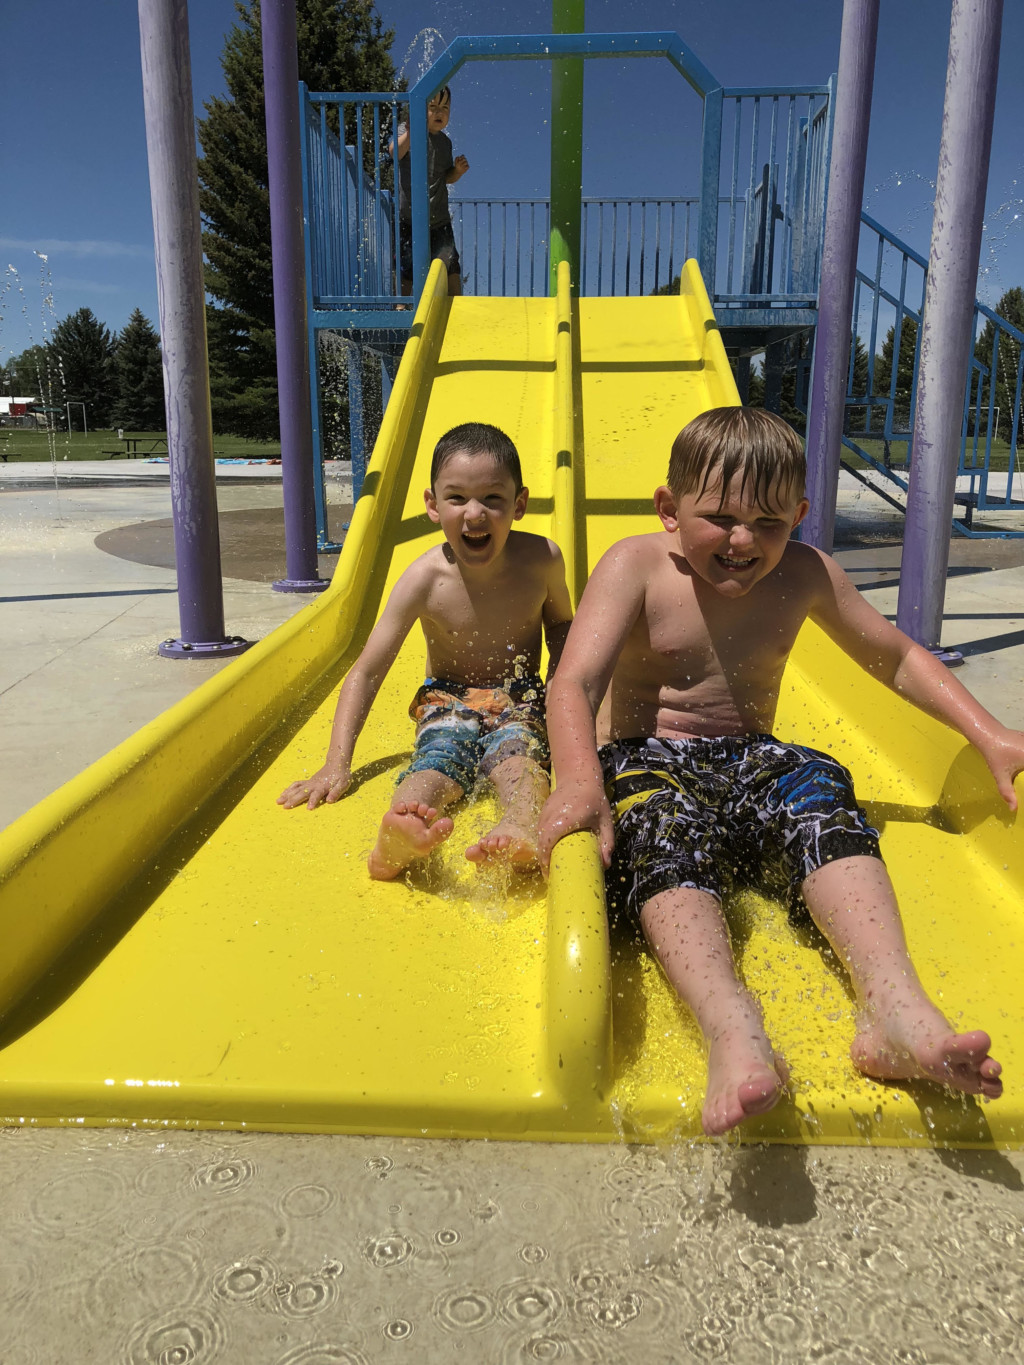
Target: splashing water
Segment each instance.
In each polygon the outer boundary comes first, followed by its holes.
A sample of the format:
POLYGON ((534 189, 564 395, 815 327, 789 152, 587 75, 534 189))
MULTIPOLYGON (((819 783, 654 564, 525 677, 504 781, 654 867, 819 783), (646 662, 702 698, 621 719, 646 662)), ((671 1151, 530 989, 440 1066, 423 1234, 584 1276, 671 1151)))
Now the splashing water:
MULTIPOLYGON (((37 341, 27 294, 17 267, 9 263, 6 269, 3 288, 0 292, 0 330, 2 326, 6 298, 15 294, 20 297, 22 316, 28 336, 30 349, 40 344, 44 362, 35 366, 35 381, 39 403, 46 410, 46 434, 55 491, 60 493, 57 471, 57 433, 53 418, 55 403, 55 380, 59 377, 60 394, 63 399, 65 384, 61 358, 52 350, 52 333, 56 315, 54 305, 52 284, 47 255, 38 251, 33 251, 40 263, 41 335, 37 341)), ((58 500, 57 513, 58 524, 62 519, 62 511, 58 500)), ((69 438, 65 436, 65 444, 70 447, 69 438)), ((8 348, 0 348, 0 354, 8 348)))
MULTIPOLYGON (((1005 252, 1019 242, 1019 235, 1024 229, 1024 197, 1021 193, 1024 170, 1023 164, 1005 188, 1002 200, 985 218, 983 225, 982 257, 979 266, 977 292, 981 301, 993 307, 1007 286, 1001 275, 1001 262, 1005 252)), ((901 216, 891 229, 898 235, 916 245, 923 255, 927 255, 937 181, 912 168, 894 170, 873 187, 865 202, 865 208, 875 217, 881 217, 882 209, 873 202, 883 196, 896 196, 885 201, 890 204, 898 203, 901 216)))
POLYGON ((443 36, 437 28, 427 27, 418 32, 411 41, 399 68, 399 75, 408 79, 411 85, 420 79, 433 64, 439 54, 447 45, 443 36), (415 60, 410 72, 409 68, 418 47, 422 47, 419 56, 415 60))
MULTIPOLYGON (((56 319, 52 279, 47 254, 33 251, 40 263, 39 283, 41 298, 42 341, 45 359, 45 394, 43 375, 37 371, 41 400, 44 407, 50 410, 46 415, 46 434, 55 488, 59 494, 59 485, 57 475, 57 436, 52 414, 54 406, 53 364, 55 363, 58 376, 61 399, 66 399, 67 388, 61 355, 52 347, 52 334, 56 319)), ((63 458, 67 460, 70 454, 70 423, 65 434, 65 452, 63 458)), ((61 516, 61 509, 58 501, 58 521, 61 516)))

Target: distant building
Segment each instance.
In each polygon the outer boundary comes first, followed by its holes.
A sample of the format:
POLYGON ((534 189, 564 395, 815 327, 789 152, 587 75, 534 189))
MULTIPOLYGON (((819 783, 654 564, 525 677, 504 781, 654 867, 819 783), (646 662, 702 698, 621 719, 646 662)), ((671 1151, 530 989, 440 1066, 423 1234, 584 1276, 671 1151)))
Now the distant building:
POLYGON ((7 427, 28 428, 47 427, 46 410, 42 404, 30 397, 0 396, 0 425, 7 427))

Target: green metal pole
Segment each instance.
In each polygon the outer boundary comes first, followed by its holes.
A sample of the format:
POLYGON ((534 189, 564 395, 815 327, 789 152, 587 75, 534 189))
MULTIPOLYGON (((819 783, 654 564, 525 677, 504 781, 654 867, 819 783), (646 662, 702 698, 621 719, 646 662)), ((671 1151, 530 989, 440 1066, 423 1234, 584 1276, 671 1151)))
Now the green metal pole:
MULTIPOLYGON (((556 296, 558 267, 562 260, 569 262, 573 294, 578 294, 581 229, 583 90, 583 58, 572 58, 552 61, 550 192, 550 295, 556 296)), ((552 0, 552 32, 557 33, 582 33, 585 28, 585 0, 552 0)))

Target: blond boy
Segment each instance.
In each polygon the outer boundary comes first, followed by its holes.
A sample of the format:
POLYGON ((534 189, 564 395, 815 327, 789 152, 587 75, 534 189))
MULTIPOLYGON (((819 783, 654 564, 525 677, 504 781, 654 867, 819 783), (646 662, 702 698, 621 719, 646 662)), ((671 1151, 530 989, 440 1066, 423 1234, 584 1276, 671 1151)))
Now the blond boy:
POLYGON ((789 538, 806 513, 804 453, 798 437, 781 419, 757 410, 727 407, 702 414, 682 431, 673 446, 667 483, 653 497, 664 530, 619 541, 601 560, 586 588, 548 700, 549 735, 557 785, 541 817, 540 850, 545 866, 554 842, 573 830, 588 829, 598 834, 611 898, 636 916, 675 990, 694 1012, 708 1045, 708 1083, 703 1115, 704 1131, 717 1135, 777 1103, 788 1071, 766 1035, 759 1006, 737 977, 721 903, 734 878, 764 885, 782 879, 793 902, 800 898, 851 974, 859 1004, 858 1030, 850 1054, 859 1071, 878 1078, 925 1078, 992 1099, 1001 1094, 1000 1065, 989 1055, 990 1037, 980 1029, 958 1035, 926 994, 908 955, 896 900, 873 831, 856 802, 849 773, 827 755, 771 736, 783 670, 801 625, 810 617, 869 673, 970 740, 987 761, 1003 799, 1015 810, 1013 778, 1024 766, 1024 735, 1002 726, 929 654, 868 605, 831 557, 789 538), (608 741, 598 752, 594 717, 607 691, 608 741))

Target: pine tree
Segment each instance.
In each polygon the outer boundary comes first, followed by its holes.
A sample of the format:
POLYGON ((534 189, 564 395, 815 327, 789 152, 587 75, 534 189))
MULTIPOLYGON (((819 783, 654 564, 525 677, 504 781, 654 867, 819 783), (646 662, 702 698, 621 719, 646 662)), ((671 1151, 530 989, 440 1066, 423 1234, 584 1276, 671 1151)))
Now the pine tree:
POLYGON ((118 382, 118 396, 111 421, 114 426, 140 431, 160 431, 165 429, 165 414, 163 380, 159 337, 149 320, 136 307, 118 339, 115 352, 115 364, 118 382))
MULTIPOLYGON (((83 307, 59 323, 54 330, 49 348, 52 370, 63 376, 63 391, 56 400, 59 405, 85 403, 87 423, 90 429, 109 427, 111 414, 118 394, 114 358, 115 343, 111 332, 97 319, 89 308, 83 307)), ((71 422, 76 429, 82 419, 80 407, 71 406, 71 422)))
MULTIPOLYGON (((995 395, 994 405, 999 409, 998 439, 1010 442, 1012 437, 1011 426, 1021 362, 1021 343, 1007 333, 1002 333, 996 355, 994 381, 995 395)), ((1000 299, 994 311, 1020 332, 1024 332, 1024 289, 1018 286, 1006 291, 1000 299)), ((987 321, 975 345, 975 357, 987 368, 992 366, 995 326, 991 321, 987 321)), ((983 409, 987 407, 990 394, 990 380, 984 380, 979 397, 983 409)), ((1017 442, 1024 441, 1024 400, 1018 415, 1017 442)))
MULTIPOLYGON (((208 310, 214 428, 255 438, 272 439, 278 432, 269 203, 259 0, 236 0, 238 20, 227 36, 222 58, 228 94, 206 102, 206 117, 199 121, 199 138, 203 153, 199 160, 200 204, 205 223, 206 289, 221 305, 208 310)), ((389 52, 395 30, 384 30, 371 0, 297 0, 298 73, 311 89, 330 91, 378 91, 399 88, 389 52)))
POLYGON ((902 322, 899 349, 896 368, 895 388, 893 388, 893 361, 895 345, 895 325, 889 327, 881 352, 876 358, 874 375, 876 394, 893 397, 893 429, 909 429, 911 396, 913 389, 916 360, 918 325, 911 317, 904 315, 902 322))

